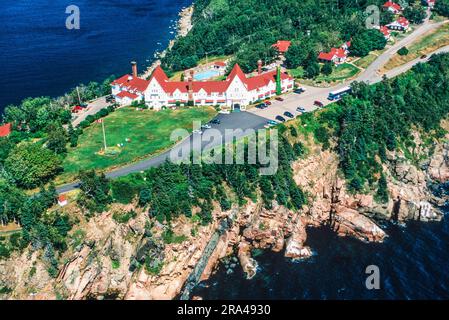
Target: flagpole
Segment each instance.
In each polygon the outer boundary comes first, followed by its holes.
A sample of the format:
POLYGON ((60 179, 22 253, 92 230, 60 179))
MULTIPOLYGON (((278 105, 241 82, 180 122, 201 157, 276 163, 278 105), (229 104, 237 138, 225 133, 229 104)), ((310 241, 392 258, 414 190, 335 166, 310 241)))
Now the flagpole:
POLYGON ((103 134, 104 141, 105 153, 107 149, 106 137, 104 123, 104 119, 102 122, 102 126, 103 134))

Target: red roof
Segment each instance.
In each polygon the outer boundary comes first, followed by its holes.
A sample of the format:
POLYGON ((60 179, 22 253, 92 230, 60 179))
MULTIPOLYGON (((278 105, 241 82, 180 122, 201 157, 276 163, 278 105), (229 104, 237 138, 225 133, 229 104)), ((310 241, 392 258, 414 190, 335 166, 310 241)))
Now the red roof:
POLYGON ((401 25, 405 27, 409 26, 410 23, 409 22, 405 17, 401 17, 397 19, 397 22, 401 25))
POLYGON ((112 82, 112 85, 118 85, 121 87, 126 88, 131 91, 137 91, 143 93, 147 88, 149 84, 149 81, 140 78, 136 78, 130 75, 125 75, 120 78, 112 82))
POLYGON ((382 26, 380 29, 380 32, 384 34, 385 38, 386 37, 390 36, 390 32, 388 28, 386 26, 382 26))
POLYGON ((401 11, 402 9, 400 5, 391 1, 387 1, 383 6, 383 7, 388 9, 391 8, 396 11, 401 11))
POLYGON ((117 97, 121 98, 125 98, 125 97, 129 98, 133 100, 139 97, 137 96, 139 95, 125 91, 121 91, 121 92, 117 94, 117 97))
POLYGON ((12 128, 11 123, 7 123, 7 124, 0 126, 0 137, 4 137, 8 136, 11 132, 12 128))
POLYGON ((288 50, 291 45, 291 41, 281 40, 280 40, 276 42, 278 43, 273 44, 272 47, 276 48, 280 53, 284 53, 288 51, 288 50))
MULTIPOLYGON (((235 64, 231 72, 225 81, 192 81, 193 92, 197 93, 202 90, 209 94, 214 93, 224 93, 234 78, 238 77, 247 88, 249 90, 253 90, 265 86, 271 81, 275 82, 276 76, 276 70, 256 76, 248 79, 238 64, 235 64)), ((169 81, 168 78, 161 68, 160 69, 156 69, 152 76, 150 81, 156 79, 166 93, 172 94, 177 90, 183 93, 187 93, 188 91, 189 81, 169 81)), ((290 79, 290 78, 287 74, 281 73, 281 80, 290 79)))
POLYGON ((329 53, 321 52, 320 53, 318 58, 321 60, 332 61, 334 57, 341 58, 346 58, 347 56, 347 55, 344 49, 338 48, 332 48, 330 52, 329 53))
MULTIPOLYGON (((251 78, 247 78, 246 82, 249 91, 259 88, 263 87, 267 85, 271 82, 276 82, 277 72, 278 71, 274 70, 269 72, 261 74, 251 78)), ((281 73, 281 80, 291 79, 291 77, 285 73, 281 73)))
POLYGON ((65 195, 61 195, 58 197, 58 201, 61 202, 65 202, 67 199, 65 195))
POLYGON ((222 67, 226 67, 226 63, 221 61, 218 61, 214 63, 216 66, 222 67))
POLYGON ((227 78, 228 82, 236 77, 240 77, 239 78, 244 84, 246 81, 246 76, 238 64, 235 64, 231 72, 227 78))
POLYGON ((83 110, 83 107, 79 106, 75 106, 72 108, 72 112, 75 112, 83 110))

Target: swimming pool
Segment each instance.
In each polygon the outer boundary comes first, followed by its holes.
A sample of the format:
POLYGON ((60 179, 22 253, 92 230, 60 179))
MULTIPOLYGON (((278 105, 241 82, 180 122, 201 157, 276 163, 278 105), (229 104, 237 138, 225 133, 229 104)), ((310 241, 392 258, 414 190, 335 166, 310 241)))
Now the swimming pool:
POLYGON ((208 70, 197 73, 194 75, 194 79, 198 81, 200 81, 210 79, 216 77, 220 75, 219 71, 210 69, 212 70, 208 70))

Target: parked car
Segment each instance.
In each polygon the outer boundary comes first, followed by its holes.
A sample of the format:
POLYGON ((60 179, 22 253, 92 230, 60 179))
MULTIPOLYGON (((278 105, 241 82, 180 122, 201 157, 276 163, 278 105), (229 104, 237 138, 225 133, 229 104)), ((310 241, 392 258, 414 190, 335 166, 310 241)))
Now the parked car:
POLYGON ((85 103, 81 103, 80 106, 83 108, 87 108, 88 106, 89 105, 85 103))
POLYGON ((221 114, 230 114, 230 111, 228 110, 222 110, 218 112, 221 114))
POLYGON ((199 130, 195 130, 194 129, 193 134, 197 134, 201 135, 204 133, 202 131, 198 129, 199 130))
POLYGON ((306 112, 305 108, 301 107, 299 107, 295 110, 298 112, 299 112, 303 113, 306 112))
POLYGON ((221 123, 222 122, 218 119, 214 119, 209 122, 212 124, 217 124, 217 125, 221 123))
POLYGON ((113 95, 108 95, 110 96, 107 96, 105 100, 107 101, 105 102, 111 103, 115 102, 115 99, 113 95))
POLYGON ((275 119, 280 122, 284 122, 287 120, 285 118, 279 115, 275 118, 275 119))
POLYGON ((274 99, 281 102, 285 100, 281 97, 277 97, 274 99))
POLYGON ((268 100, 264 102, 265 104, 269 106, 272 105, 272 102, 268 100))
POLYGON ((421 59, 425 59, 429 56, 426 55, 423 55, 422 54, 421 59))
POLYGON ((299 88, 295 90, 294 89, 294 93, 300 94, 305 92, 305 89, 303 88, 299 88))
POLYGON ((285 113, 284 111, 284 116, 289 117, 287 118, 292 118, 293 120, 294 116, 291 112, 286 111, 285 113))
POLYGON ((206 125, 202 125, 201 128, 202 129, 211 129, 211 126, 208 124, 204 124, 206 125))
POLYGON ((315 101, 314 104, 315 106, 320 107, 322 108, 324 105, 321 101, 315 101))
POLYGON ((267 123, 268 125, 272 125, 273 126, 279 124, 277 122, 273 120, 269 120, 267 123))

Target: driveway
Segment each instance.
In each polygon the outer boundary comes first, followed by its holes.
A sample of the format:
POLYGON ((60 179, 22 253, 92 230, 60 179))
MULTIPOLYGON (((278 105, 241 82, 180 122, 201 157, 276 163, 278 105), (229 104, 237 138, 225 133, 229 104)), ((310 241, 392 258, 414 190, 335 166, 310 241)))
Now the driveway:
POLYGON ((100 111, 101 109, 105 108, 110 105, 110 104, 106 102, 106 98, 104 97, 100 97, 92 102, 88 104, 88 105, 84 111, 77 114, 76 113, 76 117, 72 122, 73 127, 77 127, 81 122, 85 120, 88 115, 93 115, 100 111))

